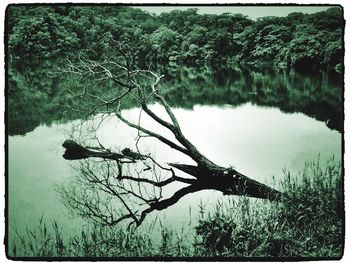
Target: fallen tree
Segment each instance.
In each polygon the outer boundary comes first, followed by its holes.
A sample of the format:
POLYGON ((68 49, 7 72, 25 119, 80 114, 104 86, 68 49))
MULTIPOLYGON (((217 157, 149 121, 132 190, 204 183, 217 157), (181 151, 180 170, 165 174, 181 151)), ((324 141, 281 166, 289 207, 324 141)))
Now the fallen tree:
POLYGON ((96 102, 95 107, 87 114, 91 115, 100 112, 115 116, 122 122, 131 128, 137 130, 138 136, 135 142, 135 149, 126 148, 118 152, 106 148, 99 143, 97 147, 84 146, 72 140, 67 140, 62 144, 66 151, 63 157, 69 160, 82 160, 81 172, 87 183, 95 190, 91 192, 86 188, 78 199, 76 191, 61 189, 61 193, 68 206, 77 210, 80 215, 98 220, 109 225, 114 225, 125 220, 129 219, 138 226, 142 223, 147 215, 153 211, 166 209, 188 194, 207 189, 217 190, 226 195, 239 195, 272 200, 279 200, 281 193, 240 173, 232 167, 223 167, 216 164, 203 155, 185 136, 176 117, 164 96, 160 87, 164 75, 158 75, 150 70, 131 70, 126 62, 126 66, 110 60, 99 62, 80 58, 74 63, 70 63, 67 71, 77 75, 84 79, 91 78, 98 83, 105 81, 111 81, 115 90, 115 95, 107 99, 92 93, 85 86, 79 96, 93 98, 96 102), (140 140, 149 137, 155 138, 161 143, 189 157, 195 164, 175 163, 160 164, 149 154, 145 154, 138 146, 140 140), (121 106, 124 99, 130 97, 140 109, 160 125, 170 131, 174 137, 173 141, 161 134, 142 126, 141 119, 136 124, 122 115, 121 106), (185 184, 170 197, 162 197, 162 188, 174 182, 185 184), (150 104, 158 102, 167 113, 167 119, 162 117, 151 109, 150 104), (92 170, 90 160, 103 160, 92 170), (140 186, 151 186, 154 194, 150 194, 140 186), (101 194, 109 196, 109 203, 102 201, 101 194), (125 175, 125 166, 139 167, 132 172, 128 168, 125 175), (157 169, 166 174, 166 178, 157 174, 157 169), (110 199, 118 200, 118 208, 111 208, 116 205, 110 199), (180 170, 184 176, 177 175, 180 170), (119 212, 122 206, 124 212, 119 212), (107 168, 101 169, 102 164, 107 168), (129 204, 133 201, 133 205, 129 204))

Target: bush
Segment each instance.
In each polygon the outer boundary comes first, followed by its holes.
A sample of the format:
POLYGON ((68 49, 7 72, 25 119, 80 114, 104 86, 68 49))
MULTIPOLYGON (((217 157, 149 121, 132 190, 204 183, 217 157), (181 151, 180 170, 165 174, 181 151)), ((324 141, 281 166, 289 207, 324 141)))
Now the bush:
POLYGON ((338 258, 342 256, 344 243, 343 220, 344 216, 343 197, 343 184, 340 167, 332 159, 325 168, 321 169, 319 161, 307 163, 302 173, 298 176, 291 176, 289 172, 285 171, 285 180, 281 183, 280 187, 284 194, 281 201, 277 202, 243 197, 231 197, 228 201, 217 203, 214 212, 206 212, 205 208, 201 205, 200 215, 194 228, 195 232, 193 238, 190 231, 176 231, 160 223, 160 229, 155 228, 156 220, 148 226, 144 225, 134 231, 126 231, 124 226, 111 227, 95 225, 82 229, 80 234, 70 237, 62 238, 62 227, 58 226, 57 222, 53 221, 50 227, 46 225, 42 217, 37 228, 32 230, 27 229, 25 234, 16 233, 14 243, 9 252, 9 256, 34 257, 139 257, 188 257, 192 256, 201 257, 259 257, 314 258, 319 257, 338 258))
POLYGON ((200 219, 196 228, 196 232, 201 238, 201 252, 207 256, 254 257, 325 257, 340 258, 343 252, 344 239, 343 234, 343 185, 339 167, 331 159, 326 168, 322 170, 318 161, 306 164, 302 174, 296 177, 291 177, 289 173, 285 171, 286 176, 284 182, 280 185, 284 192, 281 202, 270 202, 262 200, 256 200, 245 198, 235 198, 231 200, 229 207, 222 205, 218 205, 213 215, 208 214, 200 219))

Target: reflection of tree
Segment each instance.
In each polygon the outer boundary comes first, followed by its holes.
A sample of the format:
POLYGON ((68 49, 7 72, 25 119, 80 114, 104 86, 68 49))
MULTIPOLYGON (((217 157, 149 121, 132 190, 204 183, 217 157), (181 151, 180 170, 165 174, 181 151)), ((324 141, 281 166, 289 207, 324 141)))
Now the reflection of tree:
MULTIPOLYGON (((165 80, 162 84, 162 91, 171 106, 183 107, 191 109, 195 104, 212 105, 219 105, 228 104, 236 106, 250 101, 258 105, 278 107, 285 112, 302 112, 321 121, 326 122, 328 127, 342 131, 342 110, 340 106, 342 102, 342 84, 340 76, 326 73, 311 75, 300 74, 295 72, 258 72, 234 70, 226 67, 217 68, 211 67, 195 68, 168 66, 162 66, 159 70, 165 73, 165 80)), ((54 121, 66 121, 83 117, 80 112, 75 109, 80 108, 92 107, 96 103, 88 100, 78 102, 73 96, 67 96, 76 85, 78 81, 75 77, 62 74, 52 76, 52 71, 60 72, 56 61, 29 61, 30 66, 23 63, 18 65, 13 64, 9 69, 8 79, 9 129, 9 134, 24 134, 32 130, 40 124, 44 123, 49 125, 54 121)), ((96 95, 109 94, 111 89, 109 83, 101 83, 100 88, 95 91, 96 95)), ((136 105, 135 101, 125 99, 121 107, 130 108, 136 105)))
POLYGON ((7 92, 8 98, 8 111, 9 125, 8 130, 10 135, 23 135, 31 131, 41 124, 45 124, 49 125, 53 122, 58 120, 63 121, 71 120, 80 116, 75 112, 68 111, 66 106, 71 103, 67 98, 66 87, 71 87, 75 80, 61 75, 55 74, 52 72, 58 72, 59 67, 57 61, 43 60, 30 60, 26 62, 18 64, 11 61, 11 65, 9 65, 8 77, 8 88, 7 92))
POLYGON ((83 146, 68 139, 63 145, 66 149, 64 156, 68 160, 82 159, 79 180, 83 186, 76 188, 61 188, 60 192, 67 206, 81 215, 90 218, 100 221, 106 224, 113 225, 128 219, 137 225, 141 224, 147 215, 156 210, 162 210, 171 206, 188 194, 207 189, 217 190, 226 195, 243 195, 274 200, 280 196, 279 192, 240 173, 231 167, 225 168, 214 163, 201 153, 185 136, 176 117, 164 96, 161 86, 161 82, 164 76, 160 76, 149 70, 132 70, 125 66, 110 60, 99 62, 80 57, 76 61, 69 64, 68 71, 82 78, 86 84, 77 97, 94 101, 94 106, 87 110, 89 115, 94 114, 101 109, 107 114, 115 116, 122 122, 138 132, 134 149, 126 148, 119 152, 113 151, 103 146, 98 140, 94 147, 83 146), (162 164, 153 158, 151 154, 147 154, 138 145, 147 138, 152 138, 191 159, 193 164, 172 163, 162 164), (122 114, 121 106, 126 98, 132 99, 141 110, 139 120, 135 122, 122 114), (142 123, 141 112, 149 117, 172 135, 172 140, 164 134, 145 127, 142 123), (174 182, 186 184, 169 197, 163 197, 162 192, 163 188, 174 182), (88 86, 92 82, 99 84, 103 82, 109 83, 112 93, 95 94, 96 89, 100 86, 88 86), (148 105, 156 100, 162 107, 166 115, 165 117, 154 111, 148 105), (179 171, 185 173, 186 177, 177 175, 179 171))
POLYGON ((250 99, 256 104, 264 106, 272 106, 280 108, 283 112, 301 112, 318 120, 325 122, 329 128, 337 130, 341 132, 343 123, 342 118, 342 98, 341 83, 337 82, 337 77, 333 80, 331 75, 324 73, 320 76, 304 75, 294 72, 287 74, 259 74, 249 74, 248 77, 252 89, 258 92, 250 99))

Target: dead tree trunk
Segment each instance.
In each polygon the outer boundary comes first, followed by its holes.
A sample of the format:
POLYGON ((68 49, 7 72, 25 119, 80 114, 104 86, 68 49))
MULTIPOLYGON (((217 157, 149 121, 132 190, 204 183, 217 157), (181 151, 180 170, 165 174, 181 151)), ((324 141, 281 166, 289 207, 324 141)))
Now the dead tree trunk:
MULTIPOLYGON (((126 205, 128 213, 115 220, 104 220, 111 225, 128 218, 132 218, 137 225, 141 224, 147 214, 155 210, 164 210, 175 203, 184 196, 191 193, 207 189, 211 189, 219 191, 226 195, 239 195, 272 200, 279 200, 281 193, 268 186, 251 179, 232 168, 222 167, 214 163, 201 153, 184 135, 176 117, 158 87, 163 76, 159 76, 149 70, 130 70, 126 67, 110 61, 98 62, 80 59, 80 65, 71 64, 69 72, 86 77, 91 76, 95 79, 104 79, 114 81, 119 94, 108 100, 92 95, 99 102, 90 114, 94 113, 103 106, 109 106, 116 102, 120 103, 124 97, 130 96, 137 102, 141 110, 158 123, 170 131, 174 136, 176 141, 171 140, 158 133, 145 128, 140 123, 134 123, 123 117, 119 105, 107 113, 113 114, 128 126, 137 130, 139 134, 139 139, 146 136, 156 138, 162 143, 190 157, 197 165, 193 165, 174 163, 169 163, 167 167, 159 165, 151 156, 141 153, 136 145, 137 152, 125 149, 120 153, 112 152, 102 148, 91 150, 72 141, 66 141, 63 145, 66 149, 65 158, 72 160, 76 159, 99 158, 111 160, 118 163, 119 170, 118 181, 128 180, 142 184, 150 184, 160 188, 175 181, 188 184, 169 198, 162 199, 146 200, 141 196, 137 196, 147 203, 148 207, 138 216, 126 205), (150 159, 158 166, 172 174, 170 178, 162 181, 151 178, 143 178, 131 175, 123 175, 121 167, 125 163, 135 163, 150 159), (165 109, 170 121, 165 120, 151 110, 148 106, 151 97, 156 100, 165 109), (146 89, 136 79, 141 76, 154 80, 146 89), (187 174, 192 178, 184 178, 177 175, 173 169, 174 168, 187 174)), ((98 182, 108 191, 122 200, 124 199, 116 190, 111 188, 111 183, 107 179, 106 182, 98 182)), ((84 89, 83 95, 89 95, 88 91, 84 89)))
POLYGON ((225 195, 242 195, 251 197, 267 199, 274 200, 278 200, 280 197, 280 192, 274 189, 256 181, 251 179, 235 170, 231 168, 227 168, 221 167, 216 165, 208 167, 201 167, 189 165, 179 164, 168 164, 197 178, 199 184, 205 189, 214 189, 220 191, 225 195))
MULTIPOLYGON (((246 176, 231 168, 226 168, 213 164, 211 161, 208 165, 202 164, 198 166, 174 163, 169 163, 169 165, 196 178, 195 180, 191 181, 191 185, 195 186, 192 190, 196 189, 196 191, 207 189, 214 189, 220 191, 225 195, 242 195, 251 197, 275 200, 279 199, 281 193, 274 189, 256 181, 246 176)), ((74 160, 92 158, 100 158, 118 161, 119 162, 136 162, 147 158, 147 157, 134 152, 133 154, 138 156, 131 157, 131 153, 127 155, 123 154, 128 148, 124 149, 121 153, 96 151, 93 151, 86 147, 80 145, 74 141, 70 140, 66 140, 62 145, 66 150, 63 157, 68 160, 74 160)))

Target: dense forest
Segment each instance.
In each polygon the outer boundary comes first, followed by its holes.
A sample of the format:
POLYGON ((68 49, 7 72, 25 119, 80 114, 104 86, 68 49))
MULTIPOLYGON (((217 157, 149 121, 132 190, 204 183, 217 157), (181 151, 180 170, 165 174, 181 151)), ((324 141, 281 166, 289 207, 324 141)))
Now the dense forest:
POLYGON ((124 47, 128 51, 132 61, 145 64, 173 62, 186 65, 211 65, 226 64, 252 67, 271 66, 281 68, 312 69, 316 70, 325 69, 334 69, 341 70, 343 53, 342 48, 342 32, 344 23, 341 9, 337 7, 330 8, 326 11, 313 14, 292 13, 285 17, 266 17, 260 18, 255 21, 241 14, 224 13, 219 15, 199 14, 197 8, 190 8, 184 11, 176 10, 156 16, 140 9, 126 6, 81 6, 68 5, 64 6, 9 6, 8 11, 8 20, 7 31, 9 35, 8 42, 10 56, 15 59, 32 58, 55 58, 73 52, 89 50, 89 55, 96 59, 106 55, 113 49, 113 42, 118 41, 124 43, 124 47))
MULTIPOLYGON (((249 101, 262 105, 280 107, 283 111, 292 112, 299 111, 326 122, 329 127, 342 131, 341 110, 338 106, 342 98, 340 90, 343 55, 342 37, 344 22, 341 9, 336 7, 314 14, 291 13, 286 17, 265 17, 254 21, 244 15, 227 13, 219 15, 199 14, 197 9, 177 10, 156 15, 129 6, 46 6, 12 5, 7 10, 8 84, 9 126, 9 134, 24 134, 42 123, 50 124, 57 120, 71 120, 81 117, 81 113, 75 110, 79 107, 88 107, 86 101, 78 101, 69 97, 72 92, 78 92, 82 81, 69 74, 64 74, 69 59, 73 60, 82 55, 94 60, 116 59, 116 54, 121 52, 135 68, 150 68, 165 74, 164 91, 171 101, 178 106, 192 107, 195 103, 236 105, 249 101), (332 71, 338 80, 321 77, 320 71, 332 71), (312 75, 306 76, 301 82, 298 72, 317 75, 316 80, 312 75), (289 76, 283 73, 277 74, 276 71, 297 71, 289 76)), ((131 101, 129 105, 122 105, 127 108, 134 107, 131 101)))
MULTIPOLYGON (((213 260, 242 257, 253 260, 341 258, 344 244, 343 170, 340 165, 341 138, 344 130, 343 66, 344 50, 343 37, 344 25, 343 10, 336 6, 315 14, 291 13, 285 17, 264 17, 254 20, 242 14, 225 13, 218 15, 199 13, 199 9, 175 10, 157 15, 127 5, 10 5, 6 12, 6 126, 9 137, 9 177, 7 190, 11 200, 7 212, 7 257, 116 257, 120 260, 134 258, 204 257, 213 260), (186 225, 178 229, 167 227, 179 219, 163 223, 160 214, 141 225, 148 213, 165 210, 187 195, 203 190, 221 191, 222 195, 248 195, 217 202, 213 209, 200 202, 198 214, 186 225), (202 145, 185 137, 171 108, 192 114, 198 105, 209 106, 224 125, 212 133, 221 139, 224 147, 215 146, 206 136, 202 145), (111 133, 118 142, 109 149, 100 143, 97 133, 108 114, 138 131, 134 149, 124 148, 123 126, 105 126, 106 134, 111 133), (235 170, 240 156, 245 156, 248 165, 274 182, 279 174, 268 165, 265 172, 254 160, 273 163, 282 168, 283 178, 275 188, 264 187, 235 170), (73 217, 62 224, 44 219, 45 210, 65 214, 48 201, 45 206, 29 195, 38 189, 40 199, 49 199, 44 195, 54 190, 73 217), (284 119, 273 118, 272 130, 282 126, 281 132, 291 128, 291 133, 269 133, 262 127, 246 125, 253 134, 245 143, 229 146, 226 142, 250 136, 242 131, 236 139, 230 127, 250 124, 258 119, 264 123, 271 116, 280 116, 282 111, 284 119), (173 134, 172 140, 157 134, 157 128, 141 127, 141 111, 173 134), (72 139, 77 131, 81 145, 70 139, 62 142, 69 135, 63 126, 35 130, 41 125, 49 126, 55 122, 73 124, 72 139), (226 153, 231 160, 225 169, 208 159, 227 148, 234 148, 226 153), (39 207, 43 213, 36 227, 27 216, 18 216, 21 209, 37 213, 29 207, 39 207), (152 143, 146 154, 141 154, 138 145, 139 139, 158 139, 154 153, 152 143), (162 150, 163 145, 192 159, 198 166, 177 163, 183 159, 162 150), (188 185, 172 195, 161 189, 174 181, 188 185), (221 119, 221 112, 234 112, 243 104, 254 106, 252 112, 240 112, 241 119, 232 113, 221 119), (296 165, 301 160, 306 162, 300 173, 291 174, 284 163, 296 165), (137 122, 123 117, 126 109, 140 109, 137 122), (66 177, 72 178, 53 190, 48 179, 66 177), (77 232, 72 232, 74 215, 90 223, 80 224, 77 232), (157 104, 169 116, 169 121, 151 111, 157 104), (23 184, 22 177, 36 184, 31 193, 23 184), (46 141, 62 144, 63 157, 46 141), (131 219, 140 227, 133 231, 123 223, 131 219), (22 232, 17 226, 17 218, 28 222, 22 232), (278 109, 271 114, 257 115, 265 108, 278 109), (323 153, 326 157, 334 153, 324 166, 320 161, 323 153), (87 126, 98 116, 97 129, 87 126), (183 178, 168 166, 183 172, 190 177, 183 178), (76 172, 65 169, 72 160, 81 160, 70 167, 76 172), (197 150, 196 143, 208 153, 208 158, 197 150), (308 162, 305 158, 314 158, 313 153, 318 154, 318 160, 308 162), (121 203, 128 213, 118 211, 121 203), (270 137, 280 137, 284 139, 270 141, 270 137), (281 158, 264 159, 273 154, 281 158), (81 120, 77 127, 72 120, 81 120), (106 62, 117 66, 105 67, 106 62), (100 144, 86 144, 96 140, 100 144), (260 148, 274 149, 260 152, 260 148), (153 188, 147 188, 142 184, 150 184, 153 188), (204 144, 213 144, 205 149, 204 144), (131 202, 129 207, 123 200, 131 202), (51 169, 37 169, 46 166, 51 169)), ((182 121, 181 127, 203 133, 196 119, 191 127, 182 121)), ((206 111, 199 111, 198 122, 207 123, 206 111)), ((184 216, 180 209, 175 214, 184 216)))

